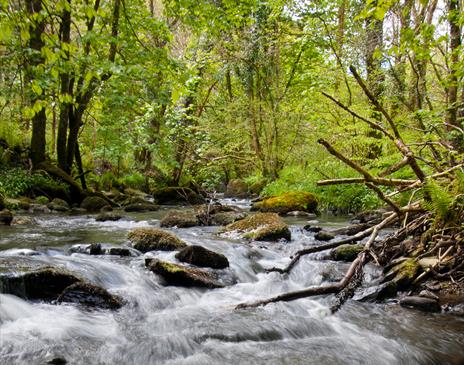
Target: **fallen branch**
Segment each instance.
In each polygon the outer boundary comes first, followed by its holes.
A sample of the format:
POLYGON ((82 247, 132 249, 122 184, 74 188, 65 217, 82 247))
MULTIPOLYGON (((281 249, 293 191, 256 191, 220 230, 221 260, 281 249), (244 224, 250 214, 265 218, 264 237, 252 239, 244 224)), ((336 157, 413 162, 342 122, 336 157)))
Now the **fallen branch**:
POLYGON ((290 271, 299 260, 303 256, 314 253, 338 247, 344 244, 352 244, 359 241, 368 236, 374 232, 394 223, 398 219, 398 215, 395 213, 393 213, 378 224, 360 232, 350 237, 338 241, 316 246, 306 248, 298 251, 292 258, 291 262, 283 269, 278 268, 274 267, 266 271, 271 272, 278 272, 282 274, 289 273, 290 271))
MULTIPOLYGON (((338 293, 345 289, 351 281, 362 268, 368 260, 371 246, 375 240, 380 229, 380 224, 373 228, 369 239, 366 243, 363 250, 352 263, 343 278, 337 283, 320 286, 311 287, 302 290, 289 292, 267 299, 258 301, 251 303, 242 303, 237 305, 235 309, 242 309, 268 305, 266 304, 282 301, 291 301, 312 296, 338 293)), ((393 214, 382 222, 385 222, 396 214, 393 214)))
MULTIPOLYGON (((363 184, 369 181, 364 178, 344 178, 340 179, 336 179, 320 180, 317 183, 318 186, 334 185, 343 184, 352 184, 361 183, 363 184)), ((379 185, 390 186, 407 186, 420 181, 418 180, 393 179, 379 178, 375 177, 375 183, 379 185)))

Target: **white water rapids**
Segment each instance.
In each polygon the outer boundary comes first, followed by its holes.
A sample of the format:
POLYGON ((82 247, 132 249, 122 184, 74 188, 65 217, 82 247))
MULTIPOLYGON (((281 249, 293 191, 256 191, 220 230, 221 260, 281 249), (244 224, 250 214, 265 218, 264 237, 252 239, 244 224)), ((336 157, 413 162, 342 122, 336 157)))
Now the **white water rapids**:
MULTIPOLYGON (((221 271, 219 276, 228 285, 221 289, 201 289, 164 286, 162 280, 144 267, 144 257, 94 256, 68 253, 72 244, 100 243, 107 245, 127 244, 127 232, 135 227, 156 226, 165 211, 127 215, 124 221, 98 223, 90 216, 43 215, 37 218, 37 225, 0 227, 0 255, 30 254, 32 249, 41 254, 30 258, 65 268, 123 298, 128 303, 117 311, 90 311, 74 305, 57 305, 26 301, 10 295, 0 294, 0 364, 43 364, 56 357, 65 358, 69 364, 148 364, 328 364, 406 364, 464 364, 464 319, 446 314, 426 314, 402 308, 395 304, 375 304, 350 301, 334 316, 329 311, 334 296, 305 299, 246 310, 233 310, 238 303, 265 298, 282 292, 339 279, 348 264, 305 257, 289 275, 264 272, 265 268, 285 265, 290 255, 303 246, 314 242, 311 234, 302 230, 303 220, 290 217, 292 243, 252 243, 215 236, 216 227, 201 227, 170 230, 190 244, 198 244, 225 255, 230 263, 230 268, 221 271)), ((175 262, 174 252, 153 252, 154 256, 175 262)), ((378 275, 378 269, 368 267, 365 281, 374 281, 378 275)))

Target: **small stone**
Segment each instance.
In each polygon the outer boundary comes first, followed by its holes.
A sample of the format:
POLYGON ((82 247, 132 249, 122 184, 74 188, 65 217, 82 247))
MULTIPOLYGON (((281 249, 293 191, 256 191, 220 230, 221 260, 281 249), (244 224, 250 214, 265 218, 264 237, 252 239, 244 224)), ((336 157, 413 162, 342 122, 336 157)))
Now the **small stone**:
POLYGON ((122 217, 121 215, 113 213, 103 212, 96 216, 95 219, 97 222, 112 221, 117 221, 121 219, 122 217))
POLYGON ((65 288, 57 300, 58 303, 74 303, 94 308, 105 309, 119 309, 122 305, 122 300, 118 297, 109 293, 106 289, 88 283, 78 282, 65 288))
POLYGON ((101 244, 97 243, 92 243, 89 247, 89 254, 92 255, 101 255, 102 253, 102 248, 101 244))
POLYGON ((304 230, 310 232, 317 233, 321 231, 322 231, 322 227, 314 226, 313 226, 309 224, 308 224, 303 227, 304 230))
POLYGON ((364 248, 363 245, 351 244, 345 244, 347 245, 342 245, 332 250, 330 254, 332 259, 336 261, 346 261, 350 262, 354 260, 355 260, 359 253, 363 251, 364 248))
POLYGON ((438 301, 434 299, 418 296, 409 296, 400 300, 400 305, 404 307, 416 309, 427 312, 440 312, 441 308, 438 301))
POLYGON ((67 364, 67 360, 63 358, 59 357, 52 359, 48 361, 47 360, 47 364, 54 365, 65 365, 67 364))

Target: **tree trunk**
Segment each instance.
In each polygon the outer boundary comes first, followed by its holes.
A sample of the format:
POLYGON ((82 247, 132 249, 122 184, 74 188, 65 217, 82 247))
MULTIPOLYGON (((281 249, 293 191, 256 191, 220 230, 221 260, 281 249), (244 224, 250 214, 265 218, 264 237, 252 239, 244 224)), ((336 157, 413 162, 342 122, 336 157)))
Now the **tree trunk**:
MULTIPOLYGON (((26 73, 25 79, 28 91, 30 108, 44 101, 43 92, 39 93, 31 88, 30 84, 33 82, 36 76, 35 74, 38 70, 38 66, 45 62, 41 54, 41 50, 44 45, 42 38, 45 28, 45 22, 40 13, 42 10, 42 4, 41 0, 26 0, 26 9, 31 19, 29 30, 30 37, 28 43, 28 48, 32 50, 27 58, 26 73)), ((35 113, 32 118, 31 158, 33 166, 37 166, 41 162, 45 161, 46 135, 46 109, 43 104, 40 110, 35 113)))

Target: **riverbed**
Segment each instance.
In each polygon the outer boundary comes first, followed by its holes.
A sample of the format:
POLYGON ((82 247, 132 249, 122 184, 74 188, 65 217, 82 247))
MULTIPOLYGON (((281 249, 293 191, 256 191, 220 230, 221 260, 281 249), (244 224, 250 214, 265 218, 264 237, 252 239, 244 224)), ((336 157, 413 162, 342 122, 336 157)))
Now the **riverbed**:
MULTIPOLYGON (((400 307, 394 300, 381 304, 349 301, 333 316, 330 311, 334 296, 323 296, 243 310, 233 310, 237 304, 265 298, 285 291, 294 290, 340 279, 349 264, 325 260, 323 255, 304 257, 289 275, 266 272, 266 268, 288 264, 291 254, 301 248, 315 243, 313 234, 301 229, 311 218, 285 218, 291 229, 292 241, 275 243, 247 242, 236 237, 222 237, 216 234, 218 227, 195 227, 169 230, 188 243, 200 245, 225 255, 231 266, 217 273, 227 287, 216 289, 202 289, 165 286, 162 279, 145 268, 144 262, 146 255, 176 262, 173 252, 152 252, 138 257, 94 256, 70 252, 70 247, 77 244, 99 243, 105 246, 128 245, 127 234, 133 227, 158 227, 167 207, 155 212, 145 213, 123 213, 124 219, 114 222, 96 222, 93 215, 46 214, 34 216, 35 224, 0 227, 0 256, 34 255, 30 258, 67 269, 123 298, 126 303, 119 311, 97 310, 93 311, 69 304, 58 305, 26 301, 10 295, 0 294, 0 364, 44 364, 52 358, 65 358, 69 364, 316 364, 464 364, 464 318, 445 313, 429 314, 400 307)), ((322 217, 317 224, 328 227, 341 227, 347 223, 346 218, 322 217)), ((366 286, 379 280, 380 270, 369 264, 365 274, 366 286)), ((237 202, 243 207, 247 207, 247 201, 237 202)))

